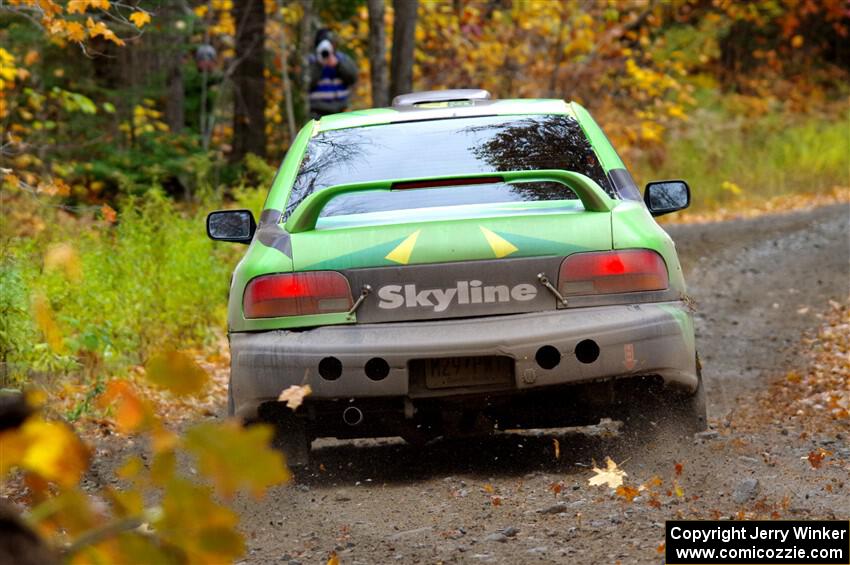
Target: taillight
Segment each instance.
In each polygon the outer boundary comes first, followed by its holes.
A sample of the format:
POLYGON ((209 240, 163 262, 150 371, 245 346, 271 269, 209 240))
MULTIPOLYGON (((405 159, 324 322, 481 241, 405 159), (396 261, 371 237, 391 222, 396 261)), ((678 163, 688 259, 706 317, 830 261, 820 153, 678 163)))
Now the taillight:
POLYGON ((251 280, 246 288, 243 299, 243 310, 246 318, 262 318, 345 312, 352 307, 352 297, 348 281, 341 273, 330 271, 318 271, 289 274, 279 274, 263 276, 251 280))
POLYGON ((561 264, 559 276, 559 292, 566 296, 620 293, 643 291, 662 290, 668 288, 668 275, 665 262, 659 254, 651 250, 636 249, 605 252, 578 253, 567 257, 561 264))

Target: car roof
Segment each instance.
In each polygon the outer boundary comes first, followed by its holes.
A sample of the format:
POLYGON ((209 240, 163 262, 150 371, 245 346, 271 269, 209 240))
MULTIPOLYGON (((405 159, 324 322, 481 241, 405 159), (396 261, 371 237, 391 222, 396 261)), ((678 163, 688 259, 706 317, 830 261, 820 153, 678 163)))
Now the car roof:
POLYGON ((464 100, 463 105, 437 102, 433 104, 409 105, 360 110, 328 115, 320 119, 314 132, 378 125, 393 123, 480 116, 509 115, 554 114, 575 116, 572 105, 560 99, 518 99, 476 100, 464 100))

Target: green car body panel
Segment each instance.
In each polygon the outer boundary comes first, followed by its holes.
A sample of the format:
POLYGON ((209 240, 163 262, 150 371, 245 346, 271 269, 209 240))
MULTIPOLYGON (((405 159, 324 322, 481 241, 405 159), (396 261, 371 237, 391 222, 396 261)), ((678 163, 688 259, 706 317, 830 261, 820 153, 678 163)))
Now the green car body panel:
MULTIPOLYGON (((348 227, 340 220, 323 222, 321 230, 292 234, 289 248, 298 250, 288 255, 257 240, 239 264, 234 273, 229 314, 229 331, 248 331, 356 323, 356 319, 337 314, 271 319, 245 319, 242 310, 242 295, 247 282, 260 275, 307 270, 332 270, 394 264, 385 256, 413 233, 420 231, 422 238, 411 256, 411 264, 450 261, 463 261, 494 258, 493 252, 479 227, 509 234, 509 241, 521 243, 515 256, 552 255, 567 255, 573 252, 612 249, 610 218, 600 216, 589 217, 581 207, 573 211, 569 230, 559 230, 560 215, 523 217, 518 209, 512 217, 491 217, 498 209, 471 211, 465 218, 406 223, 402 217, 397 225, 348 227), (445 244, 447 239, 464 242, 462 246, 445 244)), ((286 204, 309 140, 317 133, 330 130, 388 124, 406 116, 403 112, 387 108, 380 108, 327 116, 320 121, 310 121, 300 131, 281 165, 264 206, 263 216, 278 219, 286 204)), ((602 131, 586 110, 576 102, 543 99, 498 101, 479 114, 512 116, 545 114, 570 116, 578 120, 606 172, 625 168, 620 158, 602 131)), ((643 207, 642 219, 650 225, 655 224, 643 207)), ((432 119, 438 119, 448 114, 446 110, 436 110, 432 119)), ((540 209, 539 203, 526 203, 526 209, 540 209)), ((634 247, 652 248, 635 241, 634 247)), ((477 112, 465 112, 464 115, 474 116, 477 112)), ((669 254, 662 253, 670 265, 669 254)))
POLYGON ((482 117, 563 116, 576 121, 606 176, 628 175, 623 163, 598 125, 581 105, 557 100, 501 100, 478 104, 373 109, 328 116, 305 125, 292 144, 273 182, 254 238, 234 272, 230 292, 228 328, 233 352, 232 411, 245 418, 256 418, 260 404, 274 400, 290 384, 311 384, 314 401, 367 398, 412 399, 454 397, 476 393, 475 387, 434 390, 414 387, 413 366, 418 358, 498 355, 514 359, 514 379, 507 392, 595 381, 606 378, 651 373, 661 375, 665 383, 691 392, 698 387, 692 315, 684 302, 685 284, 673 242, 639 199, 615 197, 582 173, 562 170, 506 170, 430 176, 400 176, 364 182, 339 183, 314 191, 292 206, 291 194, 311 140, 324 133, 413 122, 482 117), (381 297, 431 307, 422 315, 380 310, 372 303, 379 297, 364 294, 364 308, 313 315, 248 318, 242 308, 247 285, 259 276, 331 270, 343 274, 351 283, 352 301, 357 301, 361 283, 396 284, 381 297), (480 203, 321 216, 326 205, 337 198, 366 193, 378 198, 403 183, 455 181, 465 184, 497 176, 505 183, 554 183, 568 187, 578 199, 480 203), (623 295, 571 297, 565 304, 538 281, 557 279, 560 262, 575 254, 647 249, 660 255, 667 267, 667 289, 623 295), (512 284, 536 285, 534 307, 501 311, 491 304, 479 316, 467 306, 454 313, 440 311, 439 297, 466 293, 479 272, 509 278, 512 284), (582 338, 597 340, 600 349, 595 360, 585 364, 573 352, 582 338), (328 379, 321 377, 316 364, 327 357, 342 360, 342 378, 328 379), (386 359, 388 375, 379 379, 363 377, 363 366, 373 358, 386 359), (543 345, 555 348, 563 361, 554 370, 534 358, 543 345), (445 289, 422 294, 416 286, 445 289), (510 279, 525 268, 524 278, 510 279))

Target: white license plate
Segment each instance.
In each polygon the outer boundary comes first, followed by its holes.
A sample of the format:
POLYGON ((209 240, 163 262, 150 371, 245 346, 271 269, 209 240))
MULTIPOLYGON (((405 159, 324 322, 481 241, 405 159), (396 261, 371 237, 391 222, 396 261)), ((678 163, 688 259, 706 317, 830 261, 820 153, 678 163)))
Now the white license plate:
POLYGON ((487 356, 485 357, 467 357, 436 359, 430 359, 421 361, 424 370, 426 387, 430 389, 489 385, 510 383, 513 378, 513 360, 507 357, 487 356))

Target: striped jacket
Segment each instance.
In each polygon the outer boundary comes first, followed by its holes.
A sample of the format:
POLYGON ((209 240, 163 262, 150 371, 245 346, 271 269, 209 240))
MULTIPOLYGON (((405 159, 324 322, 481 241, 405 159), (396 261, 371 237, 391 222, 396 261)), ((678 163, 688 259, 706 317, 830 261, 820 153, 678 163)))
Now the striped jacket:
POLYGON ((338 63, 336 67, 324 67, 313 54, 309 57, 310 75, 310 91, 309 96, 311 113, 319 115, 329 114, 343 111, 348 107, 351 89, 357 79, 358 69, 352 58, 340 52, 336 52, 338 63))

